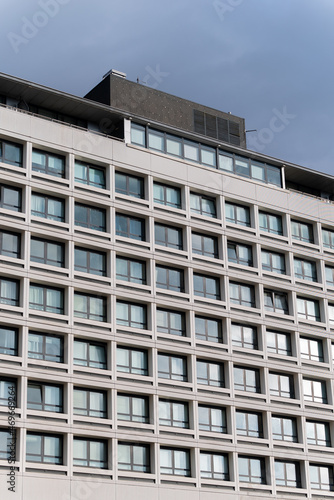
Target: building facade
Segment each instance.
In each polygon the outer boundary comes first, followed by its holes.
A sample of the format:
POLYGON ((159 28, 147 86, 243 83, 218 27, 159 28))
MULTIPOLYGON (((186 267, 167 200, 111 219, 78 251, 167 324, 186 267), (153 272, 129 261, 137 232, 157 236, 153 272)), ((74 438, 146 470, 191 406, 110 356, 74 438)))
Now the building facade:
POLYGON ((333 378, 334 284, 334 177, 246 150, 244 120, 125 80, 124 75, 111 72, 84 99, 1 74, 0 78, 0 498, 25 500, 144 499, 207 500, 224 499, 333 498, 334 422, 333 378))

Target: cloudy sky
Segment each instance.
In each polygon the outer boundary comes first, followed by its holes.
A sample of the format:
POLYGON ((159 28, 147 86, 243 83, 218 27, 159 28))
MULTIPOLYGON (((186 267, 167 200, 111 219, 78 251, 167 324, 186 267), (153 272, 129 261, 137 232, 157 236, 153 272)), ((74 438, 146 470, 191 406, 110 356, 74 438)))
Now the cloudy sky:
POLYGON ((247 129, 258 129, 248 133, 248 147, 275 157, 334 175, 334 98, 334 0, 167 0, 14 0, 1 0, 0 25, 1 29, 0 72, 5 73, 77 95, 82 96, 98 83, 104 74, 112 68, 125 72, 130 80, 139 80, 160 90, 244 117, 247 129))

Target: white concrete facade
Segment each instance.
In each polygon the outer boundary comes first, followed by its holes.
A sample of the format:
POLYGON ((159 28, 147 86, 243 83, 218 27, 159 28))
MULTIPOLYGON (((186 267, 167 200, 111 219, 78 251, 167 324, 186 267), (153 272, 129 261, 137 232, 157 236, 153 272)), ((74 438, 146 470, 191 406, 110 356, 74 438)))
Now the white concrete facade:
MULTIPOLYGON (((4 389, 14 383, 17 401, 15 424, 17 433, 15 491, 8 491, 8 459, 0 449, 0 487, 2 499, 32 500, 38 498, 51 500, 112 499, 183 500, 313 498, 333 498, 334 420, 333 382, 334 279, 328 279, 334 264, 334 249, 324 245, 323 231, 334 231, 334 204, 306 195, 213 169, 136 145, 0 106, 0 140, 23 145, 22 166, 0 162, 0 185, 21 189, 21 209, 0 208, 0 233, 20 234, 20 256, 0 255, 0 280, 10 280, 19 295, 15 305, 6 302, 6 282, 0 298, 0 328, 17 329, 17 350, 0 356, 1 378, 4 389), (33 149, 65 157, 64 179, 36 171, 32 167, 33 149), (31 240, 62 245, 64 261, 62 266, 31 261, 31 240), (74 248, 104 254, 106 269, 105 276, 78 270, 74 248), (86 228, 76 224, 75 204, 101 210, 105 215, 105 230, 86 228), (75 161, 93 165, 105 173, 104 189, 75 181, 75 161), (63 345, 62 356, 53 361, 31 351, 32 336, 57 339, 63 345), (32 214, 34 195, 63 201, 63 222, 50 218, 53 208, 43 216, 32 214), (116 276, 116 257, 126 262, 140 261, 146 270, 142 283, 116 276), (143 198, 115 191, 115 174, 142 178, 143 198), (154 183, 180 189, 180 209, 154 201, 154 183), (156 224, 179 230, 182 248, 170 246, 157 243, 155 235, 156 224), (135 421, 120 415, 120 400, 116 397, 139 398, 144 412, 135 421), (98 347, 100 367, 86 366, 75 357, 79 345, 98 347), (208 237, 216 244, 216 255, 201 255, 194 250, 194 235, 208 237), (227 220, 228 204, 249 209, 249 226, 227 220), (261 229, 260 214, 281 217, 283 235, 261 229), (217 212, 210 215, 191 211, 191 194, 202 196, 217 212), (295 238, 291 222, 307 229, 312 228, 313 242, 295 238), (48 311, 48 290, 59 291, 59 311, 48 311), (142 221, 143 241, 132 237, 129 220, 142 221), (126 215, 130 238, 119 234, 116 216, 126 215), (218 420, 215 429, 205 429, 205 412, 213 409, 218 420), (42 440, 43 457, 31 459, 34 443, 26 438, 42 440), (117 348, 123 348, 124 356, 136 353, 126 369, 117 357, 117 348), (164 328, 157 326, 159 314, 177 313, 164 328), (95 443, 105 458, 104 466, 96 466, 93 459, 95 443), (41 394, 43 409, 28 394, 28 386, 41 394), (87 414, 77 406, 85 394, 91 405, 87 414), (90 315, 90 300, 96 299, 101 317, 90 315), (155 278, 158 268, 166 278, 165 288, 155 278), (57 464, 51 451, 60 444, 62 449, 57 464), (197 329, 207 320, 208 339, 197 329), (278 435, 279 422, 293 430, 278 435), (203 282, 203 294, 194 285, 194 276, 203 282), (172 322, 178 320, 183 323, 182 334, 172 322), (273 264, 272 255, 282 264, 280 270, 273 264), (34 297, 47 301, 37 308, 34 297), (135 365, 137 353, 145 367, 135 365), (245 251, 251 257, 248 263, 241 258, 245 251), (221 337, 209 328, 221 327, 221 337), (55 390, 62 402, 57 410, 55 390), (241 263, 233 262, 234 250, 241 263), (44 437, 58 438, 50 444, 44 437), (272 271, 262 267, 269 261, 272 271), (127 306, 127 322, 122 316, 127 306), (241 294, 237 305, 235 293, 241 294), (81 311, 85 304, 87 316, 81 311)), ((2 393, 0 412, 0 431, 8 430, 8 405, 2 393)), ((130 134, 130 121, 126 121, 127 138, 130 134)))

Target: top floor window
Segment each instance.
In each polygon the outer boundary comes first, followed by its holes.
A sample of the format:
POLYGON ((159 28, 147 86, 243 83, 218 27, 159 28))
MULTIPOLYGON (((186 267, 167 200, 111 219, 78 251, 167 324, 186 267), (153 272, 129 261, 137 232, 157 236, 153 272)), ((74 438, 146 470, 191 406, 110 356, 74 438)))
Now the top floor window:
POLYGON ((270 233, 279 235, 283 235, 282 217, 279 215, 275 215, 273 214, 260 211, 259 214, 259 227, 261 231, 269 232, 270 233))
POLYGON ((11 142, 10 141, 0 140, 0 161, 4 163, 16 166, 22 167, 22 152, 23 150, 22 145, 11 142))
POLYGON ((191 212, 203 215, 208 217, 215 218, 217 217, 215 199, 199 194, 194 193, 190 193, 190 206, 191 212))
POLYGON ((142 177, 127 174, 120 172, 115 172, 115 189, 116 193, 118 193, 137 198, 142 199, 144 198, 144 181, 142 177))
POLYGON ((251 227, 250 218, 250 211, 249 207, 234 204, 226 202, 225 205, 225 209, 226 221, 232 223, 240 225, 247 227, 251 227))
POLYGON ((219 151, 219 169, 234 173, 240 176, 251 178, 257 181, 275 185, 281 187, 281 173, 280 168, 257 161, 248 158, 227 153, 223 151, 219 151))
POLYGON ((89 164, 84 162, 75 161, 75 182, 89 185, 93 187, 104 189, 106 188, 105 174, 105 170, 94 165, 89 164))
POLYGON ((310 243, 314 243, 314 241, 313 228, 311 224, 305 223, 299 221, 293 220, 291 220, 291 222, 292 238, 296 240, 301 240, 299 241, 310 243))
POLYGON ((35 171, 40 172, 61 178, 65 177, 65 157, 60 155, 47 152, 37 149, 33 149, 32 154, 32 170, 35 171))
POLYGON ((175 208, 181 208, 181 192, 180 188, 175 187, 155 182, 154 185, 154 202, 167 206, 175 208))

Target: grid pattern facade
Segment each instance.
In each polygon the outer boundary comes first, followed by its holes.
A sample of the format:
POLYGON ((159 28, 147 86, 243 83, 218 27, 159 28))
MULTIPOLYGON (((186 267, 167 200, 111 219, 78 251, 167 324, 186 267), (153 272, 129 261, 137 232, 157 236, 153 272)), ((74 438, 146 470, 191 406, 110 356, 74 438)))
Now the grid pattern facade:
MULTIPOLYGON (((251 192, 258 183, 215 171, 215 182, 208 185, 209 167, 197 167, 197 177, 178 178, 166 169, 188 168, 190 173, 195 166, 131 144, 103 138, 99 154, 52 144, 52 133, 31 139, 3 131, 0 170, 0 309, 0 464, 6 468, 8 394, 16 392, 17 470, 21 475, 47 474, 129 484, 134 479, 155 488, 176 487, 205 492, 214 491, 229 498, 252 492, 263 498, 281 498, 285 493, 304 498, 333 496, 333 428, 334 230, 330 215, 320 218, 318 206, 333 207, 317 200, 312 213, 303 213, 298 204, 308 196, 294 194, 288 209, 283 188, 259 184, 257 195, 245 194, 249 185, 251 192), (105 155, 111 141, 115 151, 105 155), (271 195, 282 203, 271 203, 271 195)), ((53 124, 54 130, 70 131, 69 127, 53 124)), ((87 132, 78 132, 80 141, 87 141, 87 132)), ((21 115, 7 108, 3 113, 21 115)), ((40 127, 42 118, 33 118, 40 127)))

